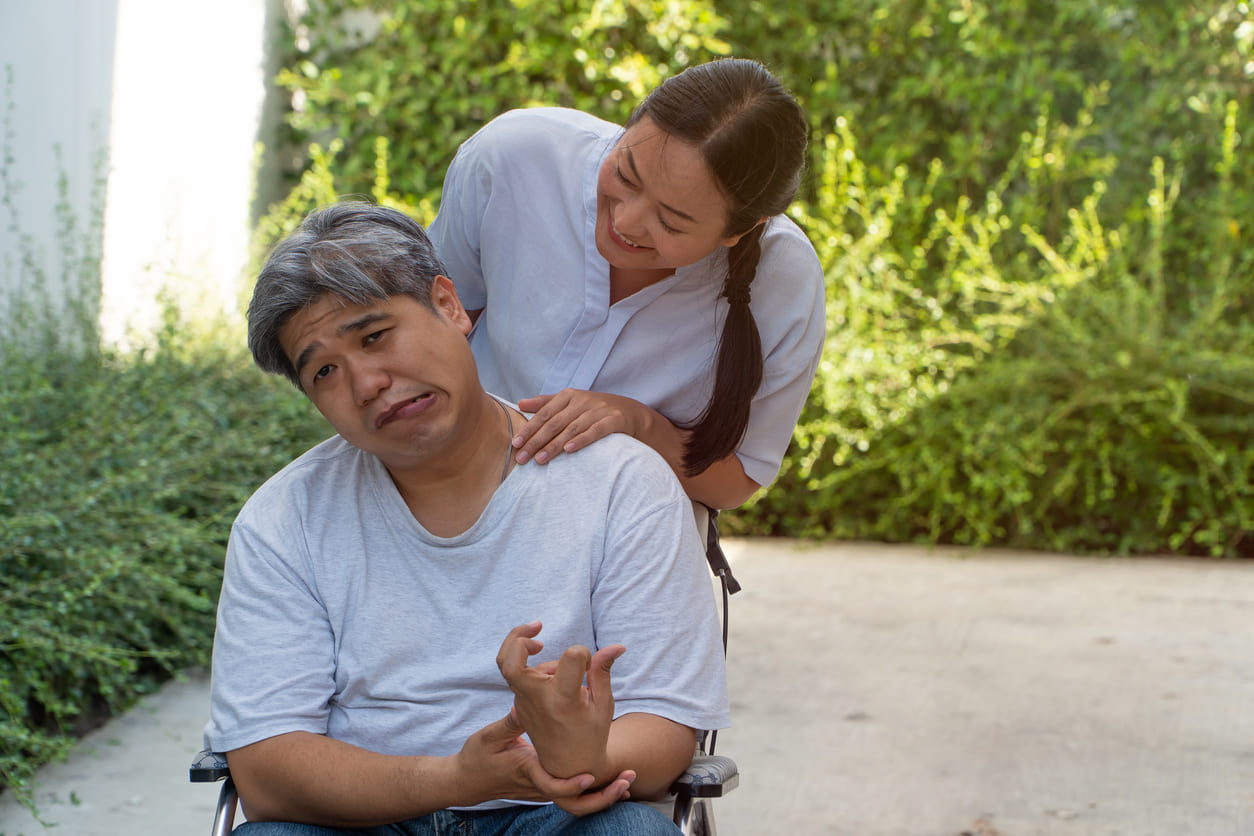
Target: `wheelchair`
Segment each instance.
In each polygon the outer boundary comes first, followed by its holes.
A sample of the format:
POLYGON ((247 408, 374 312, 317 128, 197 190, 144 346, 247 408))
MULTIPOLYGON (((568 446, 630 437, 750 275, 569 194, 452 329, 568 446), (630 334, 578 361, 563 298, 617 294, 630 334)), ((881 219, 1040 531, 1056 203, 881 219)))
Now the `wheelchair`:
MULTIPOLYGON (((717 836, 712 802, 735 789, 739 782, 738 767, 732 758, 715 754, 717 731, 699 733, 694 758, 685 772, 670 786, 670 794, 673 798, 672 819, 686 836, 717 836)), ((190 781, 196 783, 224 782, 220 790, 210 836, 227 836, 233 829, 238 806, 238 797, 225 754, 203 749, 194 759, 189 770, 190 781)), ((696 506, 698 525, 705 519, 706 535, 706 558, 721 587, 722 601, 722 642, 726 653, 728 638, 728 597, 741 589, 720 546, 716 511, 708 511, 702 506, 696 506)))

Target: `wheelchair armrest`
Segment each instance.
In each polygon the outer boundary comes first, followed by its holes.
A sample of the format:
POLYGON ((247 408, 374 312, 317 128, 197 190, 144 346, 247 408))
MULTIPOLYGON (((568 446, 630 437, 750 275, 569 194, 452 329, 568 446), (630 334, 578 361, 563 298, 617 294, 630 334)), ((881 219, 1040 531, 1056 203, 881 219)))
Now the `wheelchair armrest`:
POLYGON ((726 756, 697 754, 683 775, 678 778, 670 788, 672 795, 696 798, 719 798, 730 792, 738 785, 739 777, 738 768, 734 760, 726 756))
MULTIPOLYGON (((735 789, 739 782, 738 768, 734 760, 725 756, 697 754, 684 773, 674 782, 670 789, 671 794, 698 798, 718 798, 735 789)), ((224 754, 202 749, 194 759, 189 770, 189 781, 194 782, 215 782, 230 777, 230 768, 224 754)))
POLYGON ((230 769, 226 758, 224 754, 205 749, 198 753, 191 765, 189 771, 189 778, 191 782, 215 782, 230 777, 230 769))

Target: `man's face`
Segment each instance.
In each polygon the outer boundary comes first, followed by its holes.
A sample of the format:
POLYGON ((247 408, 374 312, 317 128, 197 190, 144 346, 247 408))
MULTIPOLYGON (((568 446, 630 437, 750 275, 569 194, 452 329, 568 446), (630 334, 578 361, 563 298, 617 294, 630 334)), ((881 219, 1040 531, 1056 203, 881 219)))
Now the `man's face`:
POLYGON ((380 458, 390 468, 407 468, 427 463, 454 439, 460 412, 482 392, 466 336, 471 325, 448 279, 439 276, 432 286, 433 311, 407 296, 396 296, 366 305, 353 305, 328 294, 292 316, 279 331, 280 344, 296 369, 303 390, 333 427, 349 443, 380 458))

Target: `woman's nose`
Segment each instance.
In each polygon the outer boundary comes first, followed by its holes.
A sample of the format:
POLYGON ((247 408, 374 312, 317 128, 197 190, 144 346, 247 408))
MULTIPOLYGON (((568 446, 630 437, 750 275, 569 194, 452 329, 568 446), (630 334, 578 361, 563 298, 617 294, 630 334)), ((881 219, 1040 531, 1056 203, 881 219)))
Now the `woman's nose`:
POLYGON ((624 200, 619 203, 618 211, 614 213, 614 223, 616 231, 623 236, 634 239, 638 237, 643 237, 647 212, 646 201, 637 197, 624 200))

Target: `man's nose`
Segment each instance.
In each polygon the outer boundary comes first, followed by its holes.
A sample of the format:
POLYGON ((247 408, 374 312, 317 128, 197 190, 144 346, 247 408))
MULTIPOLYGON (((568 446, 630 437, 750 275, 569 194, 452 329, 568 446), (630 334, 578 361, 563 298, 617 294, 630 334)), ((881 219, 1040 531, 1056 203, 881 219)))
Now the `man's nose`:
POLYGON ((362 405, 368 404, 389 387, 391 382, 390 374, 379 364, 370 360, 360 360, 351 364, 350 370, 352 377, 352 388, 354 397, 357 404, 362 405))

